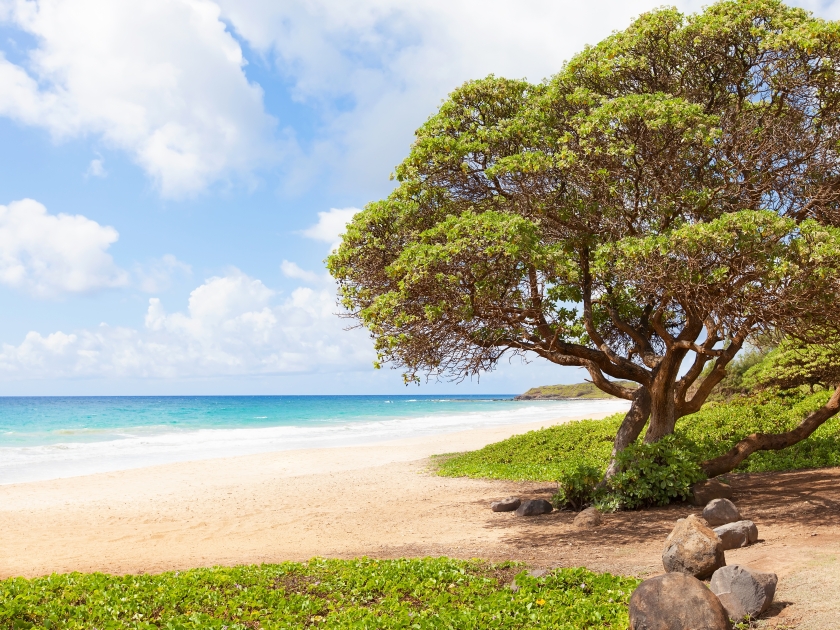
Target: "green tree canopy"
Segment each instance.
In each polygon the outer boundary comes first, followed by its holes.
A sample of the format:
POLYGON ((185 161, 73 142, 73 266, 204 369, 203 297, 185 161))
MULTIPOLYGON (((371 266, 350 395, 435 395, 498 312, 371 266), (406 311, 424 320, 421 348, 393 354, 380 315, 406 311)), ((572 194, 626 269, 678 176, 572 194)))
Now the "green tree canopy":
POLYGON ((768 353, 762 360, 746 370, 743 376, 743 384, 749 387, 778 387, 782 389, 788 389, 802 386, 834 388, 840 385, 840 341, 822 344, 806 344, 791 338, 786 338, 768 353))
POLYGON ((505 353, 531 353, 556 364, 586 368, 596 386, 634 402, 616 438, 616 452, 635 440, 647 424, 646 441, 654 442, 673 431, 676 420, 699 409, 749 337, 766 328, 836 334, 840 224, 840 26, 773 0, 736 0, 719 3, 692 17, 667 8, 642 15, 629 28, 578 54, 553 78, 539 85, 492 77, 462 85, 418 131, 409 155, 396 169, 397 189, 356 216, 328 265, 339 284, 343 305, 373 334, 380 361, 402 367, 409 382, 424 374, 464 377, 492 369, 505 353), (611 380, 627 379, 641 384, 634 392, 611 380))

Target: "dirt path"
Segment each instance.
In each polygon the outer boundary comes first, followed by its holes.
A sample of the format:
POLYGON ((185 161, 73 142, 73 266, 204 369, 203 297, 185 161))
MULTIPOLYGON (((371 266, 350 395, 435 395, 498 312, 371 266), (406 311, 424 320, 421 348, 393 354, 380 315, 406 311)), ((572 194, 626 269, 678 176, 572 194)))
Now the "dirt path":
MULTIPOLYGON (((676 519, 700 510, 687 505, 605 515, 603 526, 587 532, 572 528, 573 514, 562 512, 527 519, 488 510, 489 501, 512 494, 531 498, 551 496, 552 485, 441 478, 428 473, 428 460, 405 460, 418 449, 416 443, 401 451, 396 446, 337 449, 316 454, 300 452, 173 465, 78 478, 0 487, 0 577, 72 571, 155 572, 199 566, 304 560, 313 556, 350 557, 365 555, 381 557, 441 555, 524 561, 535 567, 585 566, 594 570, 643 576, 660 572, 662 544, 676 519)), ((780 577, 778 601, 764 627, 813 629, 840 627, 840 469, 731 477, 737 505, 758 526, 760 542, 751 548, 727 552, 727 561, 775 571, 780 577)), ((449 435, 444 444, 427 444, 428 451, 458 450, 468 442, 449 435)))

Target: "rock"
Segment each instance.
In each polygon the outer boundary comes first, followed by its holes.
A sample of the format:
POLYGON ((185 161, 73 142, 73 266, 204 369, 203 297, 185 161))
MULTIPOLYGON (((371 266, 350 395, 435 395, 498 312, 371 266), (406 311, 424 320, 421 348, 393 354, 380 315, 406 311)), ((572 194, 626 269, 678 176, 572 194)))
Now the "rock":
POLYGON ((717 527, 713 530, 721 540, 724 551, 748 546, 754 543, 758 540, 758 533, 756 525, 752 521, 746 520, 742 520, 736 522, 730 523, 717 527))
POLYGON ((713 479, 703 481, 698 482, 691 486, 691 503, 698 506, 704 506, 714 499, 721 498, 732 499, 732 488, 729 486, 713 479))
POLYGON ((739 565, 731 565, 717 570, 712 577, 710 584, 711 591, 717 595, 732 620, 740 621, 747 617, 756 618, 772 604, 778 580, 776 574, 756 571, 745 566, 739 565))
POLYGON ((552 512, 553 506, 547 500, 541 499, 537 499, 535 500, 529 500, 522 502, 515 512, 516 516, 531 516, 545 514, 552 512))
POLYGON ((491 510, 495 512, 502 512, 515 511, 521 504, 521 499, 514 497, 508 497, 508 498, 491 503, 491 510))
POLYGON ((702 514, 703 517, 711 527, 715 527, 742 520, 739 510, 729 499, 723 498, 719 498, 711 500, 704 508, 702 514))
POLYGON ((715 532, 706 526, 703 520, 693 515, 683 519, 679 519, 674 529, 668 536, 665 549, 662 555, 662 559, 665 570, 669 573, 676 572, 686 573, 700 579, 708 578, 719 568, 725 565, 724 550, 720 539, 715 532))
POLYGON ((578 513, 573 522, 573 526, 579 528, 586 529, 599 526, 602 522, 601 516, 598 510, 592 506, 578 513))
POLYGON ((731 628, 727 614, 723 606, 716 596, 701 582, 692 576, 681 573, 669 573, 643 581, 632 594, 629 604, 630 630, 727 630, 731 628))

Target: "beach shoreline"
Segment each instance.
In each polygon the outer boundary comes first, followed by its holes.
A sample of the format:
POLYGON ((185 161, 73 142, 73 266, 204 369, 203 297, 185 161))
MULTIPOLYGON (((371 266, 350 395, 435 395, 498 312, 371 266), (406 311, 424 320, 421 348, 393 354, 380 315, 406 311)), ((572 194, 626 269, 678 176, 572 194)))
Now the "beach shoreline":
POLYGON ((500 403, 496 399, 460 400, 361 396, 358 401, 347 397, 320 397, 302 404, 301 398, 268 397, 257 404, 239 397, 187 397, 149 404, 136 398, 97 398, 70 402, 19 401, 0 425, 0 485, 82 476, 175 463, 344 446, 364 446, 471 430, 533 425, 570 417, 623 411, 630 403, 621 400, 559 403, 500 403))
MULTIPOLYGON (((461 540, 448 515, 457 504, 481 505, 513 486, 506 482, 441 478, 428 472, 430 455, 472 450, 508 437, 554 424, 610 415, 605 413, 407 438, 367 445, 295 450, 176 463, 88 475, 0 486, 0 577, 30 576, 72 571, 123 573, 156 572, 202 566, 306 559, 320 555, 346 557, 374 554, 383 547, 461 540), (423 514, 423 528, 413 525, 419 513, 423 514)), ((491 546, 497 537, 488 532, 486 543, 491 546)))

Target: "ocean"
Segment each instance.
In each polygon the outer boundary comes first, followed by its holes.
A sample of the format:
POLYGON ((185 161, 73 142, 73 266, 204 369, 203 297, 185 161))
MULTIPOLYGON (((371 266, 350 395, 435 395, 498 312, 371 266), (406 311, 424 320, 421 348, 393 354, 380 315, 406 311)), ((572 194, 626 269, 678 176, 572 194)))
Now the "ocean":
POLYGON ((397 396, 186 396, 142 397, 0 397, 0 484, 52 479, 176 462, 294 449, 370 444, 389 440, 496 426, 528 423, 627 409, 626 400, 582 401, 514 401, 512 395, 452 396, 401 395, 397 396))

